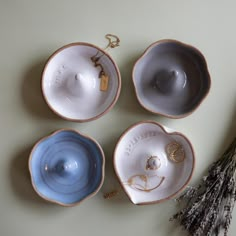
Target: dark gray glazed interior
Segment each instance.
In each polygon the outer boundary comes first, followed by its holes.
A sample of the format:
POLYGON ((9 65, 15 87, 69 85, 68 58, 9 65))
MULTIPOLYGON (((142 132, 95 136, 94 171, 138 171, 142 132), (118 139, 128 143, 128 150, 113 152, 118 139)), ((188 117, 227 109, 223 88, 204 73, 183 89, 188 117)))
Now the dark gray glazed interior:
POLYGON ((177 118, 188 115, 190 113, 197 107, 208 92, 210 87, 210 77, 207 68, 206 61, 200 52, 192 47, 183 44, 175 41, 166 41, 155 44, 149 48, 141 59, 136 64, 134 68, 133 75, 137 96, 140 102, 147 110, 164 115, 177 118))

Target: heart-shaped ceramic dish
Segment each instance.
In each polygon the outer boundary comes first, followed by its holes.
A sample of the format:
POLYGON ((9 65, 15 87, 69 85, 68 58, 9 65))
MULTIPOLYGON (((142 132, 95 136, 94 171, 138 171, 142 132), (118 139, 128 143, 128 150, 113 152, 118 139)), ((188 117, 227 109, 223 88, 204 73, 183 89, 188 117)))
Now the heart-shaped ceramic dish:
POLYGON ((119 69, 113 59, 103 50, 92 44, 79 42, 67 45, 57 50, 49 59, 45 66, 42 76, 42 89, 43 95, 47 103, 52 110, 61 117, 72 121, 83 122, 96 119, 108 112, 115 104, 119 96, 121 87, 121 81, 119 69))
POLYGON ((206 61, 202 53, 197 49, 191 46, 175 40, 160 40, 148 47, 144 53, 135 64, 133 68, 133 81, 137 97, 140 104, 148 111, 168 117, 173 118, 181 118, 190 114, 199 106, 210 90, 211 82, 206 61))
POLYGON ((104 171, 105 159, 103 151, 99 144, 95 140, 76 131, 64 129, 55 132, 36 143, 31 152, 29 160, 29 169, 30 171, 32 184, 36 192, 43 198, 51 202, 57 203, 64 206, 72 206, 96 194, 101 187, 104 180, 104 171))
POLYGON ((117 144, 114 153, 114 168, 121 185, 131 201, 135 204, 139 205, 156 203, 173 197, 182 190, 187 185, 191 178, 195 163, 195 158, 193 148, 189 140, 182 134, 178 132, 171 131, 157 123, 152 121, 144 121, 134 125, 124 132, 117 144))

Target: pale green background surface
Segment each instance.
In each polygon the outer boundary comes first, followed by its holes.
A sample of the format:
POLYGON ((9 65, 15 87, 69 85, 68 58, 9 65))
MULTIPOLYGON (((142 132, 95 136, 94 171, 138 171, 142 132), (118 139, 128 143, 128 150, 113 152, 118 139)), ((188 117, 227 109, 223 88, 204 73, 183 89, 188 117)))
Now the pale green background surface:
MULTIPOLYGON (((0 159, 0 236, 22 235, 27 236, 58 235, 56 236, 91 235, 116 236, 120 235, 149 236, 186 236, 177 225, 168 221, 169 217, 177 211, 177 205, 171 200, 160 204, 145 206, 134 206, 123 192, 113 200, 104 200, 103 194, 119 186, 113 171, 112 162, 112 154, 118 138, 125 129, 136 122, 147 119, 153 120, 185 134, 192 142, 196 155, 196 167, 191 183, 195 185, 211 163, 217 159, 231 141, 236 133, 236 82, 236 45, 236 1, 170 0, 123 1, 105 0, 96 1, 86 0, 46 0, 35 1, 25 0, 0 0, 0 106, 1 110, 0 159), (82 124, 65 121, 53 114, 43 100, 40 88, 40 75, 47 57, 60 47, 71 42, 82 41, 95 44, 103 48, 107 43, 103 36, 107 33, 114 33, 121 38, 121 46, 109 52, 119 66, 122 77, 122 90, 118 102, 110 112, 98 120, 82 124), (174 120, 151 114, 140 107, 135 96, 131 78, 132 67, 135 61, 151 43, 163 38, 173 38, 193 45, 200 49, 206 58, 212 79, 212 86, 209 96, 194 113, 186 118, 174 120), (27 166, 29 153, 34 143, 42 137, 59 128, 74 128, 95 138, 102 146, 106 156, 106 175, 103 187, 97 195, 78 206, 67 208, 47 203, 36 195, 31 186, 27 166)), ((233 236, 236 232, 236 209, 234 213, 229 235, 233 236)))

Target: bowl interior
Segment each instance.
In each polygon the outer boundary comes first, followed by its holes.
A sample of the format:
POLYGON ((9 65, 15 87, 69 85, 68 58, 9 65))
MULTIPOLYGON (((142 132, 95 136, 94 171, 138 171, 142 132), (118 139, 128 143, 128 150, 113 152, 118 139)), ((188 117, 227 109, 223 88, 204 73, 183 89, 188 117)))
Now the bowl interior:
POLYGON ((50 200, 65 205, 74 204, 82 200, 99 189, 103 179, 103 153, 96 143, 90 139, 78 134, 78 133, 71 131, 61 131, 39 142, 34 148, 31 154, 30 163, 29 162, 33 186, 40 195, 48 200, 50 200))
POLYGON ((120 76, 116 65, 109 55, 100 49, 92 45, 84 43, 75 43, 64 47, 52 55, 45 67, 42 80, 42 88, 44 96, 49 106, 58 114, 64 118, 75 120, 88 120, 96 118, 102 115, 106 111, 113 106, 119 94, 120 84, 120 76), (108 87, 103 91, 99 88, 103 82, 100 75, 101 69, 100 65, 96 67, 94 62, 90 59, 94 56, 100 57, 98 63, 101 65, 105 73, 108 77, 108 87))
POLYGON ((166 42, 158 43, 151 46, 146 52, 137 62, 134 68, 133 75, 137 96, 141 104, 147 109, 153 112, 169 116, 182 116, 191 112, 195 109, 206 95, 210 86, 210 80, 205 59, 199 51, 190 46, 185 45, 181 43, 173 41, 168 41, 166 42))
POLYGON ((118 177, 126 193, 134 204, 148 204, 158 202, 169 198, 173 196, 177 193, 187 184, 191 177, 194 165, 194 154, 190 143, 185 137, 178 133, 172 133, 168 134, 162 127, 155 123, 149 122, 144 123, 140 123, 130 128, 121 138, 116 147, 114 155, 114 166, 118 177), (177 161, 173 161, 173 160, 166 151, 168 146, 176 143, 180 144, 183 156, 177 161))

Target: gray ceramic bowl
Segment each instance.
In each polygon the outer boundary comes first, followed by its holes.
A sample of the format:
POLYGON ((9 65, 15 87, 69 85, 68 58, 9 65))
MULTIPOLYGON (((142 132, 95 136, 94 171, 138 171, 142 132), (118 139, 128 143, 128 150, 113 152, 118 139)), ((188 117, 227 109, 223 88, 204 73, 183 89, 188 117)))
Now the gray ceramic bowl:
POLYGON ((135 64, 133 70, 133 81, 137 97, 140 104, 146 109, 151 112, 173 118, 181 118, 190 114, 199 106, 210 90, 211 82, 205 58, 198 49, 175 40, 162 40, 156 42, 149 46, 135 64))

